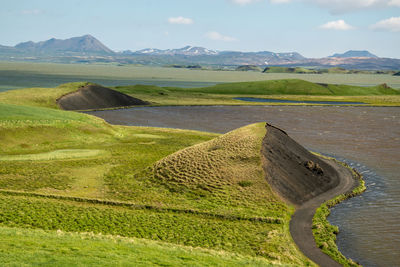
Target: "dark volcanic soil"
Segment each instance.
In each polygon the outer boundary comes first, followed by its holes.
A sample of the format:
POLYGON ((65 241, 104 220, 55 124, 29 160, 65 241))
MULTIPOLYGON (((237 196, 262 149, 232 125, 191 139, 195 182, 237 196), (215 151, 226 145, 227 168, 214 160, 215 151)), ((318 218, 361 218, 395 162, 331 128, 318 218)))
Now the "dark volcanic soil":
POLYGON ((296 211, 290 223, 290 231, 294 241, 302 252, 309 258, 321 266, 341 266, 339 264, 321 251, 316 245, 312 231, 312 219, 317 208, 325 201, 343 193, 347 193, 355 186, 356 182, 353 178, 351 172, 346 168, 333 161, 319 158, 310 152, 291 138, 282 130, 267 123, 266 128, 267 132, 263 140, 261 151, 263 167, 268 181, 274 190, 284 199, 297 206, 296 211))
POLYGON ((261 151, 263 162, 263 166, 268 182, 281 197, 296 205, 300 205, 306 201, 337 186, 340 178, 337 171, 333 167, 310 152, 291 138, 283 131, 269 124, 266 125, 267 132, 264 138, 261 151))
POLYGON ((57 102, 61 109, 68 110, 84 110, 99 109, 130 106, 139 105, 145 105, 150 104, 139 99, 131 97, 127 95, 113 90, 108 88, 97 85, 88 85, 81 88, 77 91, 63 96, 57 100, 57 102))

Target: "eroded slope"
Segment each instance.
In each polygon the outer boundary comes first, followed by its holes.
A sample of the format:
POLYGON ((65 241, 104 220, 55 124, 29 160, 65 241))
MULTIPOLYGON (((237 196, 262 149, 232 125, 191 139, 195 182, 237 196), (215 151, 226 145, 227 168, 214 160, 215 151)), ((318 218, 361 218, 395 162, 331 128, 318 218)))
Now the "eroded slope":
POLYGON ((93 84, 89 84, 76 91, 63 96, 56 100, 61 109, 68 110, 81 110, 98 109, 120 107, 132 106, 137 105, 146 105, 149 103, 136 98, 135 98, 108 88, 98 85, 93 84))
POLYGON ((266 177, 271 187, 282 197, 294 205, 299 205, 312 198, 337 186, 339 182, 339 176, 336 170, 330 165, 318 157, 311 153, 291 138, 282 130, 271 125, 266 125, 267 132, 264 138, 261 151, 262 155, 263 167, 266 177))

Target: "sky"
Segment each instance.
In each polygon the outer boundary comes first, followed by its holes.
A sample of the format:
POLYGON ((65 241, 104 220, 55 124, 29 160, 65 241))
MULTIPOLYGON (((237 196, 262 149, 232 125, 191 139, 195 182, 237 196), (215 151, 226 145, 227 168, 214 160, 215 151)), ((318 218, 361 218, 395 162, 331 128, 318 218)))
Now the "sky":
POLYGON ((63 39, 90 34, 115 51, 136 50, 147 48, 157 48, 161 49, 180 48, 188 45, 204 47, 217 50, 289 52, 295 51, 307 57, 323 57, 349 50, 367 50, 381 57, 400 58, 400 0, 112 0, 71 0, 65 1, 43 0, 1 0, 0 17, 0 44, 13 46, 20 42, 32 40, 36 42, 53 38, 63 39))

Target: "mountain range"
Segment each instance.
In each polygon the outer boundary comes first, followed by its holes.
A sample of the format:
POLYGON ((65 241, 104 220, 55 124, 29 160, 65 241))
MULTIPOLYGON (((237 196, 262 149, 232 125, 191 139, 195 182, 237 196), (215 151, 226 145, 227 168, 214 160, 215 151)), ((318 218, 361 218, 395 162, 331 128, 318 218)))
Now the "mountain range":
POLYGON ((307 58, 296 52, 278 53, 267 51, 251 52, 229 51, 219 51, 196 46, 188 46, 178 49, 163 49, 148 48, 136 51, 127 50, 120 52, 116 52, 110 49, 94 37, 90 35, 84 35, 63 40, 53 38, 46 41, 36 42, 31 41, 20 43, 14 46, 4 46, 0 45, 0 60, 20 60, 74 63, 115 62, 123 64, 163 65, 178 64, 192 64, 212 66, 233 66, 246 65, 269 66, 302 66, 325 67, 341 67, 349 69, 372 69, 376 70, 385 69, 400 69, 400 59, 386 58, 381 58, 367 51, 350 50, 342 54, 337 53, 331 56, 320 58, 307 58))

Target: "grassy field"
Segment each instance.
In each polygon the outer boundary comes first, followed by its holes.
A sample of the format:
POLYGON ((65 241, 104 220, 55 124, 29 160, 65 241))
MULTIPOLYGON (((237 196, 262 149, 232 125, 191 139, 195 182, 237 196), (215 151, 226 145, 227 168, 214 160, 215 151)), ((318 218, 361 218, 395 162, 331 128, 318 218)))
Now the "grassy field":
MULTIPOLYGON (((86 255, 88 264, 99 257, 103 259, 112 252, 101 252, 108 243, 114 242, 115 260, 123 262, 130 249, 143 256, 138 263, 180 263, 183 258, 190 263, 199 259, 201 265, 228 264, 232 263, 258 265, 268 264, 313 265, 296 247, 289 233, 289 222, 294 210, 274 194, 264 178, 260 157, 261 141, 265 134, 264 123, 253 124, 222 135, 184 130, 109 125, 101 119, 85 114, 59 110, 55 102, 57 98, 80 87, 86 83, 73 83, 51 88, 31 88, 0 93, 0 234, 5 240, 16 239, 17 245, 6 243, 0 246, 0 262, 13 257, 25 262, 35 253, 41 256, 36 258, 37 264, 66 264, 86 255), (94 237, 87 241, 100 250, 90 253, 76 240, 82 240, 82 232, 91 232, 94 237), (51 248, 56 256, 49 256, 49 245, 42 242, 45 235, 50 242, 62 244, 51 248), (21 256, 15 247, 26 247, 29 252, 21 256), (157 252, 165 255, 154 262, 157 252), (187 257, 188 250, 196 252, 187 257), (111 236, 98 239, 99 235, 111 236), (125 242, 134 238, 137 242, 125 242)), ((117 87, 120 91, 137 96, 161 98, 171 95, 177 99, 201 99, 202 95, 206 104, 217 97, 225 100, 235 95, 296 94, 300 97, 346 97, 353 94, 367 94, 359 97, 397 97, 398 91, 380 86, 367 88, 339 85, 321 85, 298 80, 281 80, 217 85, 212 87, 188 89, 147 86, 117 87)), ((316 240, 320 246, 331 237, 329 226, 316 240)), ((326 210, 320 210, 317 216, 321 221, 319 228, 325 227, 326 210)), ((158 104, 169 104, 165 101, 158 104)))
POLYGON ((172 86, 195 87, 205 86, 205 83, 217 83, 290 79, 302 79, 308 81, 317 83, 340 84, 367 86, 373 86, 385 83, 394 88, 400 88, 400 77, 391 75, 379 74, 307 74, 285 73, 260 73, 254 72, 232 71, 193 70, 187 69, 154 67, 136 66, 129 65, 121 66, 106 64, 62 64, 42 63, 20 62, 0 62, 0 88, 15 87, 33 87, 53 87, 59 84, 76 81, 88 81, 102 84, 109 86, 136 84, 150 84, 162 86, 172 86))
POLYGON ((70 233, 59 230, 55 231, 33 230, 31 229, 0 227, 0 265, 5 266, 25 266, 29 265, 34 266, 114 266, 272 266, 270 262, 261 257, 253 257, 220 251, 210 250, 177 245, 168 243, 135 238, 125 238, 118 236, 89 233, 70 233))
MULTIPOLYGON (((79 87, 80 83, 49 89, 49 95, 42 88, 37 95, 34 89, 21 90, 0 94, 0 235, 6 240, 17 240, 13 243, 0 244, 0 260, 17 259, 21 262, 31 259, 36 253, 35 262, 67 264, 88 253, 76 240, 81 239, 79 234, 67 234, 68 238, 49 232, 33 230, 38 229, 80 233, 84 232, 163 242, 158 245, 150 241, 147 252, 137 242, 134 249, 142 255, 141 262, 180 262, 183 256, 189 263, 203 257, 200 250, 189 257, 180 246, 210 249, 217 252, 206 255, 201 265, 226 264, 234 263, 262 265, 268 263, 278 264, 313 265, 296 247, 291 238, 288 227, 293 208, 288 206, 275 196, 264 179, 259 156, 261 141, 265 133, 264 124, 250 125, 222 136, 215 134, 183 130, 137 127, 112 126, 98 118, 79 113, 58 110, 54 102, 59 96, 79 87), (26 247, 28 252, 22 256, 17 248, 26 247), (158 261, 153 258, 162 251, 167 251, 158 261), (48 236, 49 243, 43 244, 44 236, 48 236), (50 246, 54 252, 54 257, 48 254, 50 246), (60 243, 53 248, 53 243, 60 243), (25 105, 15 105, 20 102, 25 105)), ((93 246, 99 246, 99 252, 93 251, 87 259, 88 263, 98 257, 105 259, 112 251, 102 253, 109 240, 93 240, 93 246)), ((114 258, 122 263, 130 245, 116 246, 114 258)))

